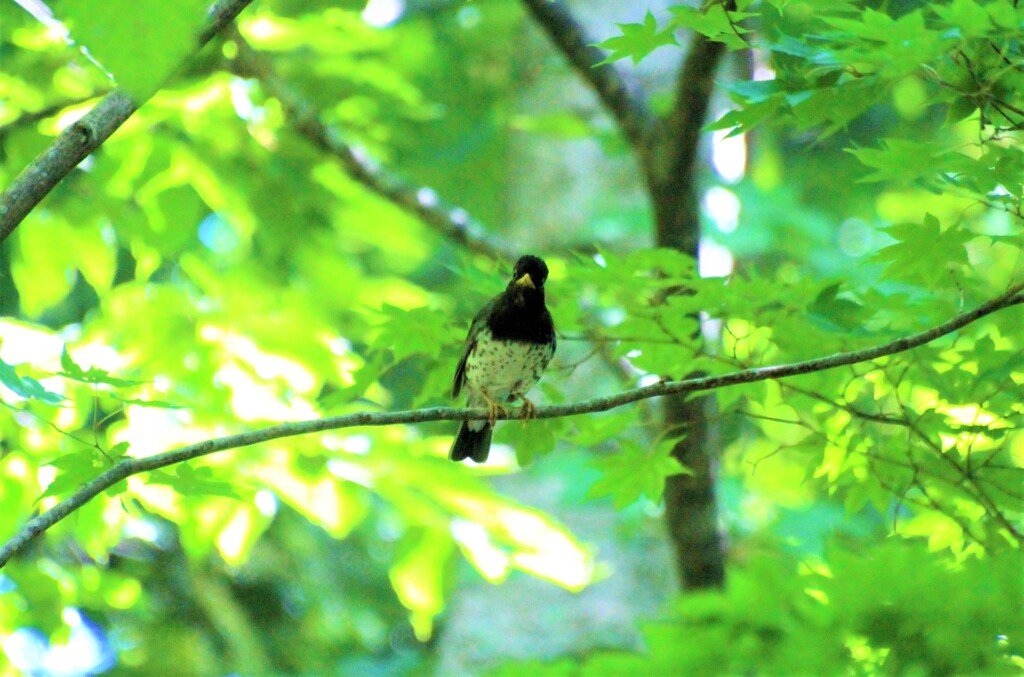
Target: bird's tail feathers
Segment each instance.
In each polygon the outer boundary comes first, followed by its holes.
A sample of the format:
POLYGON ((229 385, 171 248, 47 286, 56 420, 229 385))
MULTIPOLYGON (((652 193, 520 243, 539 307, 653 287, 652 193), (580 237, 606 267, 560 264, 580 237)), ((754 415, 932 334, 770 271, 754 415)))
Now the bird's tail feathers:
POLYGON ((466 422, 462 422, 449 454, 450 459, 457 462, 467 458, 477 463, 484 463, 488 457, 493 429, 488 424, 478 431, 471 430, 466 422))

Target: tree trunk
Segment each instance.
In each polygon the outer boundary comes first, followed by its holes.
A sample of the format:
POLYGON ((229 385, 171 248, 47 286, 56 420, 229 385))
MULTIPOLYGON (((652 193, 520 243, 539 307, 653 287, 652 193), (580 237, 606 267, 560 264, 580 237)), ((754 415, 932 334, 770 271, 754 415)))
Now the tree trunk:
MULTIPOLYGON (((716 494, 716 476, 719 441, 715 420, 716 402, 712 395, 696 397, 667 397, 664 402, 664 423, 666 430, 683 436, 673 450, 673 456, 693 473, 668 477, 665 486, 666 521, 675 552, 680 580, 686 590, 721 587, 725 579, 725 552, 723 536, 719 530, 716 494)), ((657 246, 677 249, 697 259, 700 236, 699 205, 696 182, 701 130, 707 117, 715 72, 724 52, 723 45, 698 35, 693 38, 677 83, 675 110, 665 122, 665 132, 654 142, 662 146, 651 155, 664 163, 656 172, 651 190, 656 220, 657 246)))
POLYGON ((683 401, 678 397, 666 398, 664 416, 666 429, 683 429, 684 435, 673 450, 673 456, 692 471, 692 475, 681 474, 667 478, 664 497, 666 505, 665 517, 675 552, 680 579, 685 590, 722 587, 725 577, 725 552, 723 538, 718 526, 718 515, 715 484, 719 437, 714 417, 717 408, 714 396, 702 396, 683 401))

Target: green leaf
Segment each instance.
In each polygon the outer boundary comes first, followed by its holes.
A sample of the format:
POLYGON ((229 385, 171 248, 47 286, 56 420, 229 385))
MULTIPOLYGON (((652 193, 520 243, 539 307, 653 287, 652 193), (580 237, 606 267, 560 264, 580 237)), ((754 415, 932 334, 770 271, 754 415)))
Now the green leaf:
POLYGON ((35 400, 52 405, 59 404, 65 400, 64 396, 45 389, 36 379, 26 376, 20 376, 14 366, 8 364, 0 359, 0 382, 14 393, 23 398, 35 400))
POLYGON ((933 11, 949 24, 955 27, 962 35, 970 37, 986 36, 992 27, 989 14, 986 7, 972 0, 954 0, 949 5, 936 4, 932 6, 933 11))
POLYGON ((567 424, 565 419, 538 419, 526 421, 514 420, 499 424, 495 432, 495 442, 508 444, 514 448, 519 464, 523 466, 531 465, 536 459, 551 453, 562 438, 567 424))
POLYGON ((701 9, 685 6, 677 6, 669 8, 673 15, 673 22, 676 26, 696 31, 714 41, 723 43, 730 49, 742 49, 750 46, 743 36, 750 30, 737 25, 739 21, 754 15, 747 13, 727 11, 723 3, 716 3, 701 9))
POLYGON ((610 52, 608 56, 595 66, 611 63, 629 56, 635 64, 661 46, 678 44, 673 33, 675 27, 671 25, 659 30, 657 21, 649 10, 641 24, 617 24, 622 32, 621 36, 613 37, 595 45, 610 52))
POLYGON ((22 310, 28 317, 37 317, 66 297, 74 286, 74 274, 71 269, 74 250, 68 251, 53 246, 55 241, 67 244, 74 237, 68 224, 56 218, 41 215, 33 219, 30 228, 19 229, 16 234, 19 244, 16 257, 11 264, 11 274, 18 291, 22 310))
POLYGON ((78 364, 74 362, 69 353, 65 344, 61 354, 60 363, 66 377, 74 379, 81 379, 84 375, 84 371, 78 364))
POLYGON ((191 408, 187 405, 181 405, 158 400, 145 400, 130 398, 123 398, 113 395, 114 398, 126 405, 133 405, 152 408, 171 409, 186 409, 191 408))
POLYGON ((143 382, 119 378, 110 376, 108 371, 94 367, 84 371, 78 364, 74 362, 65 345, 60 361, 63 371, 58 373, 62 377, 83 383, 108 385, 115 388, 121 388, 138 385, 143 382))
POLYGON ((61 471, 38 498, 63 495, 77 489, 94 478, 106 468, 106 461, 94 450, 86 450, 65 455, 51 461, 46 464, 57 468, 61 471))
POLYGON ((972 357, 976 360, 978 365, 976 381, 983 388, 987 387, 987 384, 1012 382, 1012 373, 1024 372, 1024 352, 1017 350, 997 350, 994 342, 991 337, 985 336, 975 341, 972 357))
POLYGON ((864 10, 860 18, 831 17, 825 16, 826 23, 851 35, 871 41, 879 41, 885 39, 886 33, 893 28, 895 21, 885 13, 869 8, 864 10))
POLYGON ((860 180, 867 182, 894 181, 900 184, 910 183, 923 178, 935 178, 939 158, 948 151, 945 147, 936 142, 894 138, 890 138, 882 140, 882 149, 846 149, 863 164, 877 171, 860 180))
POLYGON ((670 454, 676 440, 664 440, 653 450, 647 445, 628 439, 621 439, 619 450, 595 461, 594 465, 602 472, 602 476, 590 490, 590 497, 610 496, 616 508, 621 510, 643 497, 656 502, 660 500, 664 490, 665 478, 677 474, 693 474, 670 454))
POLYGON ((208 0, 179 0, 175 2, 160 0, 77 0, 59 6, 61 18, 68 24, 72 38, 88 49, 91 56, 96 59, 113 75, 119 86, 138 101, 145 101, 197 46, 198 34, 204 24, 208 0))
POLYGON ((407 309, 388 304, 383 304, 380 312, 385 318, 377 343, 388 348, 395 362, 420 354, 435 358, 440 357, 442 348, 453 340, 452 327, 448 316, 434 308, 422 307, 407 309))
POLYGON ((1004 29, 1019 30, 1021 23, 1021 19, 1017 3, 1012 3, 1007 0, 999 0, 999 1, 988 3, 985 7, 993 23, 1000 29, 1004 29))
POLYGON ((431 529, 421 529, 410 535, 402 545, 400 554, 388 573, 395 591, 403 605, 410 610, 410 622, 419 641, 429 641, 433 628, 433 620, 445 607, 445 568, 455 548, 451 535, 447 530, 431 529))
POLYGON ((851 330, 861 327, 866 313, 865 308, 859 303, 850 299, 837 297, 842 283, 835 283, 824 288, 809 306, 808 314, 827 330, 845 333, 851 330))
POLYGON ((216 496, 237 499, 242 498, 236 485, 232 482, 215 478, 213 469, 207 466, 194 468, 186 462, 177 465, 173 475, 165 470, 158 470, 151 472, 147 479, 147 483, 168 485, 180 494, 187 496, 216 496))
POLYGON ((883 229, 898 243, 882 248, 871 260, 888 264, 883 274, 883 278, 913 282, 922 282, 932 285, 950 275, 953 269, 968 265, 966 245, 975 236, 958 226, 951 226, 943 232, 937 218, 928 213, 922 224, 899 224, 883 229))
POLYGON ((114 445, 107 450, 107 455, 114 459, 125 456, 130 446, 130 442, 121 442, 114 445))

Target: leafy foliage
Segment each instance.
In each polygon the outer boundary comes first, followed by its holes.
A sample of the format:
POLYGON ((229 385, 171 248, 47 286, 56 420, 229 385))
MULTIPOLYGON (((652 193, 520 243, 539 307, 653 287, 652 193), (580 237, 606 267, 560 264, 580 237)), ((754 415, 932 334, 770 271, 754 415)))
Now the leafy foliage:
MULTIPOLYGON (((66 3, 54 7, 78 45, 68 46, 13 3, 1 4, 0 184, 6 185, 110 80, 77 49, 82 46, 129 91, 143 97, 172 75, 172 81, 5 241, 1 252, 0 538, 10 538, 33 512, 51 507, 118 461, 275 423, 328 415, 448 404, 452 372, 470 317, 507 282, 507 264, 464 249, 359 181, 305 124, 317 119, 357 154, 429 188, 414 192, 424 205, 440 195, 516 235, 551 264, 548 298, 559 332, 559 353, 538 390, 541 401, 566 402, 666 379, 766 366, 876 345, 934 326, 1021 281, 1022 9, 1005 0, 880 5, 803 1, 678 6, 628 25, 603 43, 609 61, 659 59, 694 33, 752 54, 753 77, 718 73, 732 104, 709 125, 715 168, 726 144, 755 140, 739 176, 705 173, 703 263, 728 252, 732 268, 713 275, 679 252, 646 248, 649 213, 618 203, 634 186, 612 185, 602 165, 623 152, 601 116, 566 110, 561 98, 524 91, 538 70, 509 68, 527 55, 510 36, 522 20, 515 2, 419 8, 385 30, 371 27, 354 4, 272 1, 242 15, 238 31, 173 76, 168 70, 190 52, 204 3, 66 3), (592 201, 600 215, 575 232, 549 220, 525 189, 537 166, 581 150, 593 154, 556 182, 570 208, 592 201), (274 72, 240 68, 241 40, 272 64, 274 72)), ((635 516, 658 512, 666 477, 691 472, 670 455, 675 438, 660 431, 658 401, 598 414, 498 426, 493 465, 468 469, 445 460, 453 424, 366 428, 277 440, 130 477, 92 500, 6 566, 0 578, 0 630, 6 638, 33 627, 38 647, 60 646, 76 609, 117 640, 118 666, 134 672, 421 674, 432 660, 430 640, 467 578, 512 586, 526 574, 575 592, 618 572, 542 504, 615 511, 619 541, 635 516), (536 493, 506 496, 508 475, 522 478, 536 493)), ((643 628, 643 653, 618 651, 618 636, 552 663, 515 663, 505 674, 807 673, 1002 674, 1021 666, 1020 591, 1024 374, 1018 305, 916 350, 845 368, 717 391, 723 521, 735 554, 725 592, 684 596, 643 628)))
POLYGON ((700 593, 681 597, 664 617, 644 625, 644 653, 598 652, 581 661, 566 660, 555 663, 510 664, 491 673, 495 675, 521 674, 522 669, 545 676, 663 674, 675 672, 833 675, 838 674, 1018 674, 1021 647, 1017 638, 1023 628, 1017 611, 1024 600, 1019 574, 1021 560, 1018 554, 999 561, 971 561, 953 571, 924 549, 891 542, 864 552, 837 548, 829 554, 829 564, 809 565, 763 558, 737 568, 725 591, 700 593), (1005 639, 992 640, 1008 629, 1005 639))

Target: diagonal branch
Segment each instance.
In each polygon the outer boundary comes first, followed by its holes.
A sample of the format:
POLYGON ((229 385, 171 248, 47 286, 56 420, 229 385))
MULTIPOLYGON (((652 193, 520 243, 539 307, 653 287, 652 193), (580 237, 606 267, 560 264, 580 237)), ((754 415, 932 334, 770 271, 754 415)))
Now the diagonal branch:
POLYGON ((656 126, 654 117, 649 109, 645 94, 632 77, 613 62, 599 65, 608 55, 592 43, 596 41, 589 37, 562 0, 521 0, 533 17, 581 76, 594 90, 609 113, 613 116, 622 132, 637 154, 642 168, 647 173, 651 166, 651 138, 656 126))
MULTIPOLYGON (((307 421, 285 423, 244 433, 208 440, 144 458, 125 458, 49 510, 32 519, 0 549, 0 569, 30 541, 75 511, 97 495, 130 476, 202 457, 216 452, 244 447, 270 440, 350 427, 395 425, 439 421, 486 420, 489 412, 484 408, 435 407, 426 409, 391 412, 361 412, 307 421)), ((662 382, 612 395, 569 404, 540 407, 533 412, 534 418, 553 418, 605 411, 641 400, 667 395, 682 395, 741 384, 805 374, 872 360, 916 348, 971 324, 981 318, 1011 306, 1024 304, 1024 282, 1010 287, 1002 294, 933 328, 878 346, 789 364, 749 369, 716 376, 662 382)), ((522 418, 522 412, 506 412, 496 417, 503 420, 522 418)))
MULTIPOLYGON (((137 102, 118 90, 108 95, 83 117, 63 130, 49 147, 28 166, 0 196, 0 242, 6 239, 31 211, 81 162, 104 143, 144 102, 137 102)), ((208 23, 199 36, 197 49, 206 44, 244 9, 253 0, 219 0, 210 10, 208 23)))
POLYGON ((231 37, 239 46, 238 54, 230 66, 237 75, 258 80, 268 94, 280 101, 290 125, 311 144, 337 159, 354 180, 399 208, 414 215, 443 235, 471 250, 496 259, 509 258, 514 255, 487 235, 487 229, 469 215, 465 209, 444 203, 431 188, 407 183, 376 166, 368 157, 345 142, 337 131, 321 122, 321 114, 306 101, 300 98, 285 81, 275 74, 271 60, 264 54, 252 48, 236 29, 231 37))

